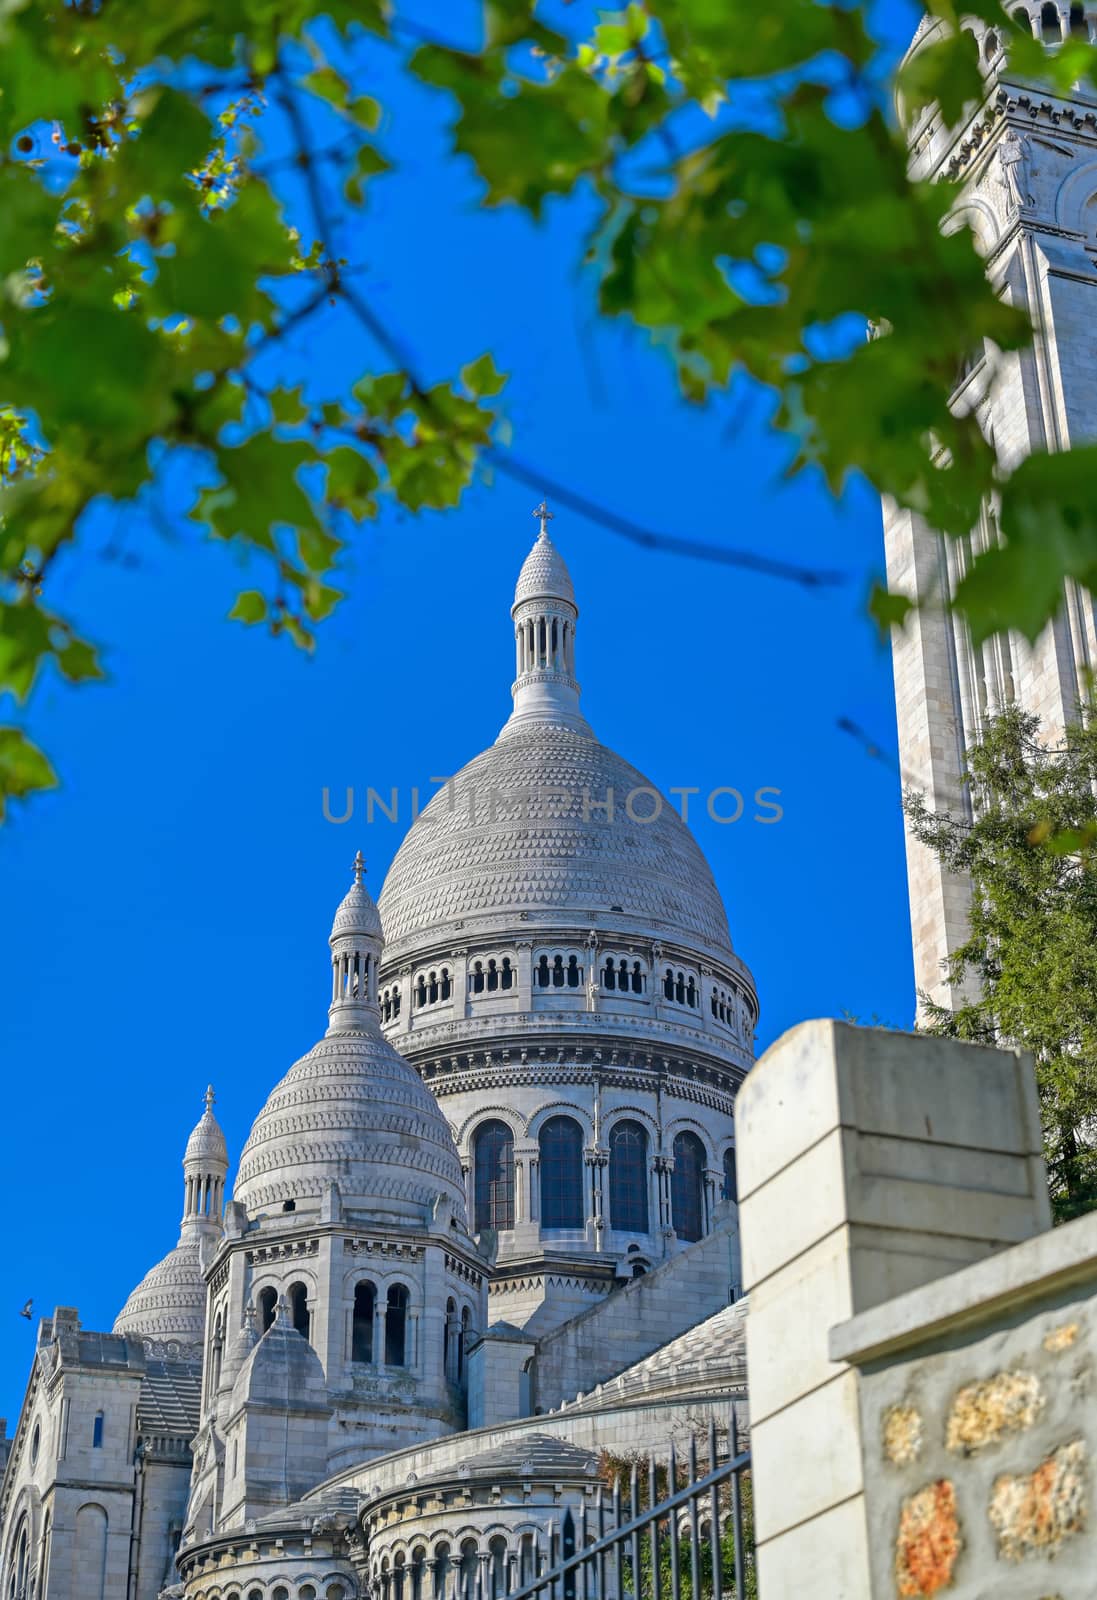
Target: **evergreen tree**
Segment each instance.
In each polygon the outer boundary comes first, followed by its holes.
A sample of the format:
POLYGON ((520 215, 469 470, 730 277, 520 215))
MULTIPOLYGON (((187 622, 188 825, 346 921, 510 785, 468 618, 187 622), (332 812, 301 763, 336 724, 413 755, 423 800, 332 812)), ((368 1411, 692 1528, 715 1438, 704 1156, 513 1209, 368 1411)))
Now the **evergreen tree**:
POLYGON ((914 833, 951 870, 970 878, 973 890, 968 938, 949 958, 949 973, 969 997, 952 1010, 923 999, 928 1031, 947 1036, 1024 1048, 1035 1060, 1051 1198, 1056 1222, 1097 1207, 1097 728, 1084 717, 1057 746, 1040 742, 1038 720, 1013 706, 989 722, 969 756, 967 779, 972 801, 972 819, 930 813, 921 795, 907 795, 905 805, 914 833))

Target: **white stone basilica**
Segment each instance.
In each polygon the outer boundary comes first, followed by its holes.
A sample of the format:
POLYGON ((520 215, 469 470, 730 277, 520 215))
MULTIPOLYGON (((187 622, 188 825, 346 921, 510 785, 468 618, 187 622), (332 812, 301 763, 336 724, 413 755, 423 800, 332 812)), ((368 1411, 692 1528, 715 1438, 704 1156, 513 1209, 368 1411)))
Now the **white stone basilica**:
POLYGON ((653 1446, 716 1411, 722 1430, 744 1387, 732 1101, 752 1059, 757 1000, 750 974, 732 949, 724 907, 704 858, 681 817, 638 771, 598 742, 583 716, 575 673, 578 605, 542 506, 540 534, 520 573, 512 614, 518 661, 511 714, 496 742, 439 792, 401 844, 376 907, 364 884, 361 856, 331 929, 328 1030, 273 1089, 253 1125, 226 1203, 229 1158, 210 1092, 184 1155, 184 1214, 179 1242, 132 1292, 109 1334, 85 1330, 71 1307, 43 1320, 24 1407, 11 1441, 0 1506, 4 1600, 153 1600, 165 1590, 197 1600, 435 1600, 451 1575, 528 1573, 534 1533, 592 1495, 599 1451, 653 1446))

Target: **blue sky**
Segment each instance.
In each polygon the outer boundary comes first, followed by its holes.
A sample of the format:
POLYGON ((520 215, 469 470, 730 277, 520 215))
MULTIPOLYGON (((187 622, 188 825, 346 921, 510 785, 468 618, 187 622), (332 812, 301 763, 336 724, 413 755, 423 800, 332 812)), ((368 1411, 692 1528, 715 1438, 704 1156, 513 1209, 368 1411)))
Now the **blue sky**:
MULTIPOLYGON (((35 1336, 17 1310, 33 1294, 36 1314, 76 1304, 86 1326, 108 1328, 132 1285, 174 1243, 182 1200, 180 1156, 209 1080, 234 1155, 271 1087, 327 1025, 327 932, 360 845, 375 894, 408 822, 334 825, 322 817, 321 790, 431 790, 430 775, 451 773, 493 739, 508 712, 513 659, 509 609, 516 573, 535 534, 535 493, 500 479, 476 484, 457 513, 410 518, 389 510, 357 537, 345 569, 351 596, 323 628, 315 657, 223 620, 238 588, 262 585, 264 573, 184 532, 169 490, 167 531, 109 509, 57 569, 51 599, 103 645, 110 682, 78 690, 44 681, 33 700, 33 730, 58 765, 63 787, 18 810, 0 834, 0 1059, 6 1066, 10 1305, 0 1308, 0 1409, 14 1425, 35 1336)), ((378 69, 399 175, 380 184, 355 254, 368 265, 372 301, 435 377, 490 348, 511 378, 505 398, 517 453, 583 494, 651 528, 843 570, 849 582, 824 592, 640 549, 565 511, 552 531, 571 568, 581 609, 577 665, 594 731, 661 785, 780 789, 781 822, 716 825, 701 812, 694 827, 727 903, 734 944, 753 971, 761 999, 760 1049, 802 1018, 847 1014, 908 1026, 914 1006, 898 774, 836 725, 844 717, 895 750, 890 658, 864 617, 865 589, 883 564, 879 504, 857 486, 837 506, 811 477, 782 482, 788 446, 768 433, 764 404, 735 395, 704 411, 683 405, 664 357, 643 336, 595 321, 590 286, 575 270, 589 213, 583 200, 549 206, 545 222, 480 210, 472 171, 443 157, 447 103, 378 69)), ((328 394, 376 362, 359 329, 335 311, 295 334, 284 375, 328 394)), ((909 33, 913 12, 893 10, 883 20, 896 37, 909 33)))

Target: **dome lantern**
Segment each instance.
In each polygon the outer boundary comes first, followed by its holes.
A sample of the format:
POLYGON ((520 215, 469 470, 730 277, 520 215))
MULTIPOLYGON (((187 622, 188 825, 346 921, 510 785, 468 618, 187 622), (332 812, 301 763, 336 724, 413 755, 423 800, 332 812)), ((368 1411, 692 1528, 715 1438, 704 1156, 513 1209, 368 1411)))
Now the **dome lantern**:
POLYGON ((205 1096, 205 1111, 189 1137, 183 1160, 185 1183, 185 1197, 183 1227, 219 1233, 224 1201, 224 1187, 228 1169, 228 1156, 224 1135, 213 1114, 215 1099, 213 1085, 208 1085, 205 1096))
POLYGON ((554 516, 543 499, 533 514, 540 519, 540 532, 519 573, 512 610, 516 651, 516 678, 512 688, 514 708, 504 730, 504 734, 536 722, 558 724, 591 737, 591 730, 582 715, 579 704, 580 687, 575 677, 575 635, 578 613, 572 581, 566 564, 548 535, 548 523, 554 516))
POLYGON ((375 1026, 379 1020, 377 976, 383 940, 380 914, 364 883, 365 863, 360 849, 354 860, 352 886, 337 909, 329 940, 332 956, 332 994, 329 1012, 329 1034, 358 1031, 375 1026))

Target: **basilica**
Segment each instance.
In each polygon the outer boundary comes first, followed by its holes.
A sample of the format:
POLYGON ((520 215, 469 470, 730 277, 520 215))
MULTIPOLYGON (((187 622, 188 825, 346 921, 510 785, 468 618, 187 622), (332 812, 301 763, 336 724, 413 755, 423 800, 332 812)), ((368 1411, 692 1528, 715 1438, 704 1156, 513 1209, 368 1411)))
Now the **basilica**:
POLYGON ((359 857, 330 929, 326 979, 317 947, 316 1012, 327 1006, 327 1030, 270 1091, 233 1168, 210 1091, 183 1155, 183 1217, 178 1242, 132 1291, 110 1331, 86 1329, 71 1306, 43 1319, 22 1412, 10 1441, 0 1507, 4 1593, 8 1600, 154 1600, 161 1594, 206 1600, 434 1600, 485 1579, 513 1589, 530 1573, 539 1534, 566 1508, 590 1501, 602 1451, 627 1455, 731 1414, 744 1395, 733 1100, 752 1059, 758 1000, 750 973, 733 949, 722 899, 689 828, 633 766, 600 743, 583 715, 576 675, 578 604, 542 506, 539 535, 519 574, 511 615, 516 662, 512 710, 496 741, 438 793, 406 836, 375 904, 359 857))

